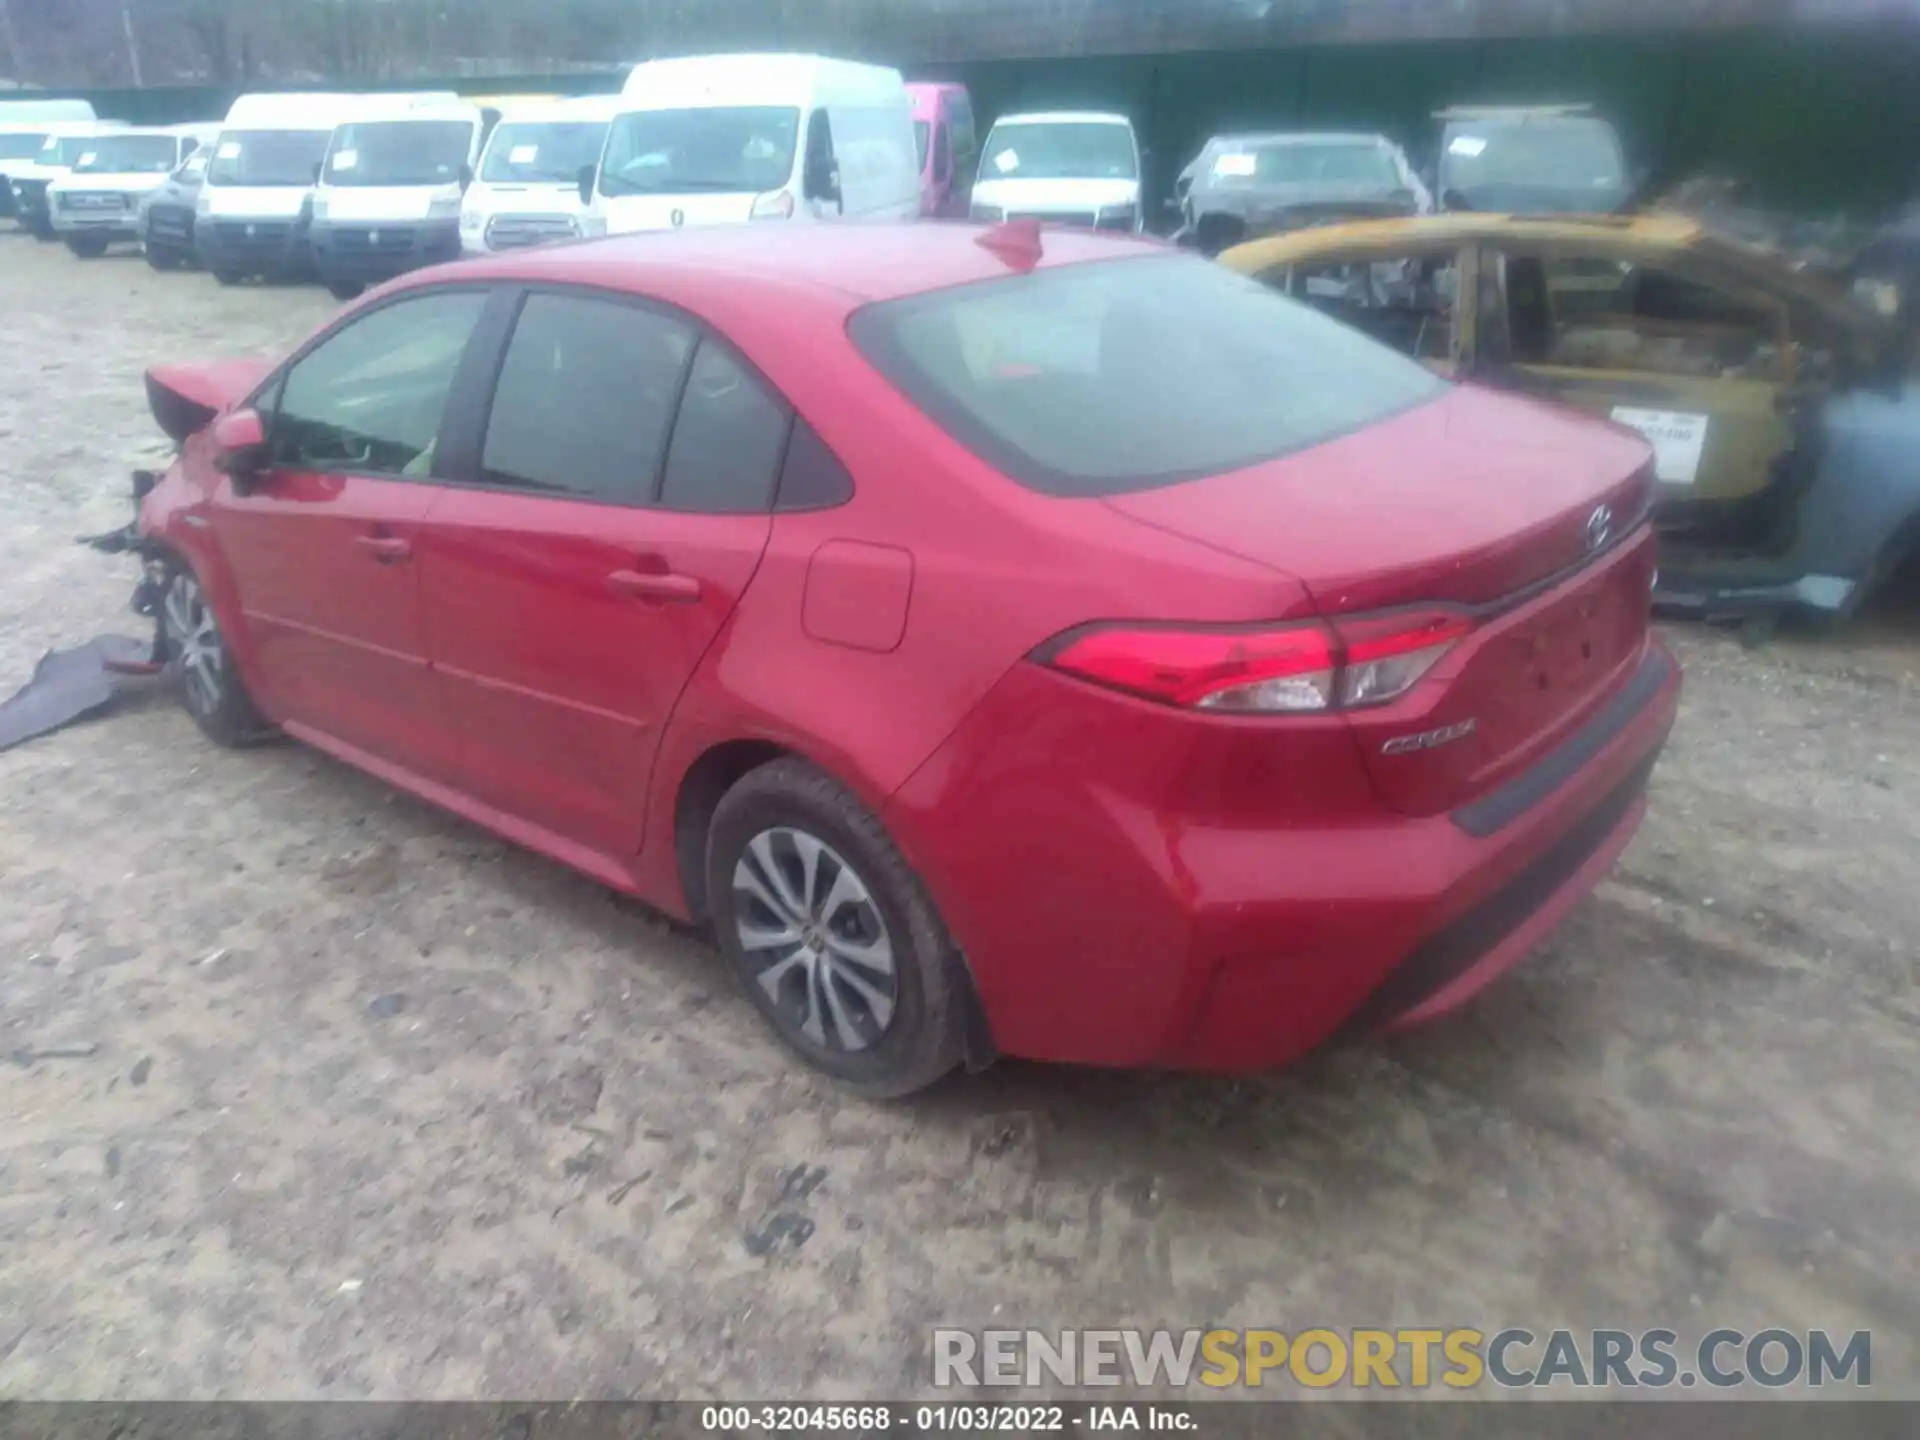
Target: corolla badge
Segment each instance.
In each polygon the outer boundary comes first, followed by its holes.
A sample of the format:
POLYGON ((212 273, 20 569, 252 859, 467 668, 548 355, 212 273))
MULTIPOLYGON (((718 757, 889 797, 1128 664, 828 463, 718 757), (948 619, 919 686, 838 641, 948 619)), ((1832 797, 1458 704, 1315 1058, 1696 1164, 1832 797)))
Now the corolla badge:
POLYGON ((1603 504, 1594 510, 1587 521, 1585 533, 1586 547, 1589 552, 1597 551, 1603 547, 1611 536, 1613 524, 1613 513, 1610 507, 1603 504))
POLYGON ((1441 728, 1417 734, 1399 737, 1388 741, 1382 746, 1382 755, 1396 756, 1428 751, 1465 738, 1475 732, 1477 721, 1470 718, 1461 722, 1441 728))

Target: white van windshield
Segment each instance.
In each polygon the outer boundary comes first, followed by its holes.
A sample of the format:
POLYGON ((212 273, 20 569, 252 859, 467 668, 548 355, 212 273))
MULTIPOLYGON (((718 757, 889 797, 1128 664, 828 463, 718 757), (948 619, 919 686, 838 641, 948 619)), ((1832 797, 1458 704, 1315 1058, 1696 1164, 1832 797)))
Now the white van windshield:
POLYGON ((331 186, 419 186, 457 183, 468 160, 475 130, 471 122, 456 120, 405 120, 343 125, 335 134, 326 163, 324 182, 331 186))
POLYGON ((133 173, 162 174, 171 172, 177 163, 178 142, 171 136, 120 135, 99 137, 77 157, 73 169, 76 174, 105 173, 133 173))
POLYGON ((1090 122, 1051 122, 995 127, 981 173, 984 179, 1110 179, 1129 180, 1137 178, 1137 163, 1132 133, 1119 124, 1090 122))
POLYGON ((30 159, 38 155, 48 139, 44 133, 16 133, 0 133, 0 160, 30 159))
POLYGON ((68 168, 98 143, 97 138, 90 136, 48 136, 36 158, 39 165, 58 168, 68 168))
POLYGON ((611 196, 705 192, 760 193, 783 187, 791 177, 800 121, 797 107, 719 107, 635 112, 620 116, 611 125, 600 178, 601 193, 611 196))
POLYGON ((207 183, 217 186, 311 186, 329 145, 331 130, 314 131, 226 131, 219 137, 207 173, 207 183))
POLYGON ((608 127, 603 121, 502 122, 493 133, 480 179, 490 183, 575 183, 582 168, 598 164, 608 127))

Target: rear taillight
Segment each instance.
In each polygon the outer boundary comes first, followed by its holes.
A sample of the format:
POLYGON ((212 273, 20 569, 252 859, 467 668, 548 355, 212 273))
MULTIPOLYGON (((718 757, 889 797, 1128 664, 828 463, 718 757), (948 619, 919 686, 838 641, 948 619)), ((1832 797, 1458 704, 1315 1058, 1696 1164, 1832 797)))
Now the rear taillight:
POLYGON ((1356 709, 1386 704, 1407 693, 1473 626, 1470 618, 1458 610, 1432 608, 1255 629, 1241 628, 1099 626, 1080 631, 1051 651, 1046 663, 1078 678, 1166 704, 1225 713, 1281 714, 1356 709))

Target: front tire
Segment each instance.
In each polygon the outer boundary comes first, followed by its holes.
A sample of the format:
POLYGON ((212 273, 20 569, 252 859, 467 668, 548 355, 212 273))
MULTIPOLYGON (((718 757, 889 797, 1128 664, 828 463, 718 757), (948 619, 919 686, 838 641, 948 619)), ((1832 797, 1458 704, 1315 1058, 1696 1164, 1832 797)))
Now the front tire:
POLYGON ((788 1048, 853 1092, 872 1099, 896 1098, 924 1089, 954 1070, 963 1057, 963 999, 955 980, 959 958, 929 895, 874 815, 839 784, 803 760, 775 761, 748 774, 719 802, 708 834, 707 903, 720 944, 752 1003, 788 1048))
POLYGON ((74 237, 67 240, 67 246, 73 255, 82 259, 96 259, 105 255, 108 248, 108 241, 98 237, 74 237))
POLYGON ((256 708, 235 665, 210 602, 193 572, 183 566, 175 571, 168 582, 161 608, 162 638, 169 674, 174 678, 183 705, 206 736, 223 747, 238 748, 263 738, 270 728, 256 708))
POLYGON ((333 298, 344 303, 359 298, 366 289, 365 285, 357 282, 333 281, 327 283, 326 287, 333 298))
POLYGON ((145 256, 147 263, 153 270, 162 272, 173 271, 181 268, 184 262, 182 257, 171 249, 148 242, 145 249, 145 256))
POLYGON ((239 272, 225 268, 215 267, 212 272, 217 283, 223 287, 233 287, 239 285, 244 277, 239 272))

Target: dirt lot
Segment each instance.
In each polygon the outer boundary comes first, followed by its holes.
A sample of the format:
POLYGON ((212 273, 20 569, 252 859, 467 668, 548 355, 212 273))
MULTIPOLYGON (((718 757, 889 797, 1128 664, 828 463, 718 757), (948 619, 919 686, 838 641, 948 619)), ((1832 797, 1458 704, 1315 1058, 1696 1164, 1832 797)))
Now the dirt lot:
MULTIPOLYGON (((1920 989, 1920 626, 1909 618, 1748 653, 1721 636, 1676 632, 1691 688, 1644 830, 1618 873, 1535 960, 1450 1024, 1246 1083, 1008 1065, 897 1108, 848 1102, 783 1059, 704 945, 584 881, 292 745, 219 753, 163 696, 0 757, 0 1396, 455 1397, 906 1395, 926 1390, 931 1325, 1397 1325, 1871 1328, 1876 1389, 1920 1393, 1920 989), (98 1047, 72 1059, 19 1054, 58 1046, 98 1047)), ((139 378, 150 362, 284 346, 330 309, 317 290, 219 289, 203 275, 153 275, 135 257, 85 264, 12 235, 0 237, 0 304, 11 342, 0 385, 0 692, 22 680, 44 647, 140 626, 123 611, 134 568, 69 543, 123 519, 128 468, 157 453, 139 378)))

